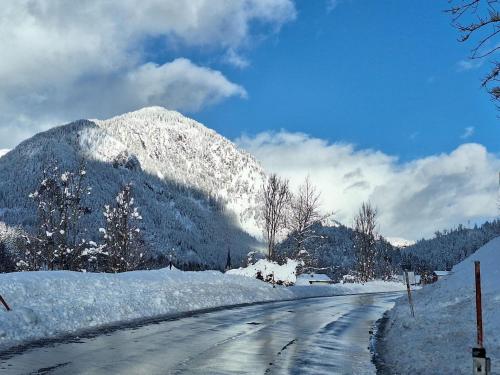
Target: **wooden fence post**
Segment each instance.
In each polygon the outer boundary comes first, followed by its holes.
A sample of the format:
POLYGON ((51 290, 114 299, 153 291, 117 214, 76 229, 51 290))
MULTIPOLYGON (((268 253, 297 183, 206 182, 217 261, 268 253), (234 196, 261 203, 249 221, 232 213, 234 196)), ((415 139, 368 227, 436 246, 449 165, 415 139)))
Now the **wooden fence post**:
POLYGON ((476 308, 476 312, 477 344, 479 348, 483 348, 483 334, 482 311, 482 305, 481 286, 480 261, 475 261, 475 286, 476 308))
POLYGON ((408 298, 411 312, 412 317, 415 318, 414 309, 412 298, 410 285, 409 280, 408 271, 405 270, 405 276, 407 287, 408 298))
POLYGON ((484 338, 483 333, 482 310, 481 281, 480 264, 479 260, 474 262, 475 268, 475 287, 476 309, 476 318, 477 340, 477 347, 472 349, 473 363, 473 375, 488 375, 491 371, 491 367, 490 358, 486 357, 486 351, 483 344, 483 340, 484 338))
POLYGON ((11 311, 10 307, 9 306, 0 294, 0 301, 3 305, 7 311, 11 311))

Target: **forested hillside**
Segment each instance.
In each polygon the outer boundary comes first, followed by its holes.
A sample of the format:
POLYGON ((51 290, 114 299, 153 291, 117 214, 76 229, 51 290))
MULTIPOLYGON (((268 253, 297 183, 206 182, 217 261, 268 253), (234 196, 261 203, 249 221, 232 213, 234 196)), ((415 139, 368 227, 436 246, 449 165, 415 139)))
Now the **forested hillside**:
POLYGON ((222 268, 229 250, 235 265, 240 264, 257 242, 248 233, 256 233, 258 190, 264 175, 260 166, 250 155, 237 149, 231 142, 204 126, 175 112, 155 107, 144 109, 105 121, 82 120, 41 133, 23 142, 0 159, 0 220, 10 227, 20 226, 29 233, 34 233, 37 225, 37 206, 29 196, 43 185, 44 173, 51 169, 62 180, 65 172, 76 172, 83 163, 85 170, 85 185, 91 189, 82 199, 88 213, 81 218, 80 238, 97 242, 103 238, 98 228, 105 228, 104 206, 111 204, 124 184, 131 184, 136 207, 142 217, 139 226, 146 247, 154 254, 170 255, 178 265, 198 264, 203 267, 222 268))
POLYGON ((449 270, 455 265, 459 263, 473 253, 490 240, 500 235, 500 220, 494 220, 472 228, 467 228, 461 225, 453 229, 436 232, 434 238, 428 239, 423 239, 408 247, 402 249, 402 254, 405 261, 415 269, 422 268, 426 268, 432 270, 449 270))
MULTIPOLYGON (((307 251, 305 262, 311 265, 308 271, 328 274, 334 281, 340 281, 344 275, 353 275, 357 268, 356 251, 354 237, 355 233, 353 229, 339 223, 330 226, 321 224, 319 221, 310 229, 313 233, 306 241, 303 247, 307 251)), ((388 275, 399 272, 401 262, 399 249, 394 247, 382 237, 379 237, 376 242, 375 274, 377 278, 382 278, 388 275)), ((297 254, 296 243, 291 236, 279 245, 278 251, 282 257, 297 257, 301 258, 302 254, 297 254)))

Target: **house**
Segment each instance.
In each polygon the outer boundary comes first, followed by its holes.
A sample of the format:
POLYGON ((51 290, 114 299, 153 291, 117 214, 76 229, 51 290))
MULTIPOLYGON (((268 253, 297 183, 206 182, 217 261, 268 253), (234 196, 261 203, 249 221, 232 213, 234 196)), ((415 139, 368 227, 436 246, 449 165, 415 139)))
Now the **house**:
POLYGON ((324 274, 305 273, 298 276, 297 277, 296 284, 294 285, 307 285, 320 284, 318 285, 325 284, 332 284, 333 282, 328 276, 324 274))
POLYGON ((440 280, 447 277, 448 276, 453 272, 449 271, 435 271, 433 272, 436 276, 438 281, 439 280, 440 280))
MULTIPOLYGON (((421 279, 421 275, 417 274, 416 273, 412 271, 408 271, 408 280, 410 284, 411 285, 415 286, 416 285, 420 285, 422 280, 421 279)), ((399 275, 395 278, 399 281, 405 284, 406 284, 406 278, 405 274, 401 274, 403 275, 399 275)))
POLYGON ((453 272, 449 271, 433 271, 425 277, 424 282, 424 284, 431 284, 441 279, 443 279, 445 278, 453 272))

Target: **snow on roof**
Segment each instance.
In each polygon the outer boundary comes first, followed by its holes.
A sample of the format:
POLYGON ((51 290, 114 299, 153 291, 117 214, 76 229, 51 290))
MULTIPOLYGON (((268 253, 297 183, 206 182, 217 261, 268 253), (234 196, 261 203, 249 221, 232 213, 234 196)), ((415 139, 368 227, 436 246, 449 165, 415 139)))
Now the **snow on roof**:
POLYGON ((434 273, 438 276, 446 276, 452 273, 449 271, 434 271, 434 273))
POLYGON ((329 281, 331 280, 327 275, 323 274, 314 274, 306 273, 298 276, 298 278, 302 278, 307 279, 318 281, 329 281))
POLYGON ((326 275, 324 274, 314 274, 306 273, 298 276, 297 277, 296 285, 309 285, 311 280, 312 281, 324 281, 328 282, 332 280, 326 275))

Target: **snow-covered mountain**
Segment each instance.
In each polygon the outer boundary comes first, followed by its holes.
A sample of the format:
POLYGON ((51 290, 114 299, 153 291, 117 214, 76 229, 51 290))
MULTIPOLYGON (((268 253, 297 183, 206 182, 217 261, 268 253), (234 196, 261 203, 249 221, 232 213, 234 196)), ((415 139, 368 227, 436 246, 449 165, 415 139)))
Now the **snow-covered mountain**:
POLYGON ((386 237, 386 239, 392 246, 400 248, 405 248, 414 245, 416 242, 412 240, 408 240, 403 238, 397 237, 386 237))
POLYGON ((56 160, 61 169, 75 169, 82 159, 87 163, 88 183, 93 189, 88 201, 93 213, 88 217, 89 237, 98 236, 97 229, 103 223, 102 206, 112 200, 123 183, 132 182, 137 204, 143 217, 144 232, 148 243, 159 252, 173 250, 179 258, 208 265, 222 265, 229 249, 234 260, 241 260, 255 242, 248 234, 257 235, 258 193, 265 175, 261 167, 251 155, 238 149, 233 143, 199 123, 176 112, 159 107, 149 107, 106 120, 81 120, 38 134, 22 143, 0 159, 0 219, 11 225, 19 224, 28 227, 34 223, 35 208, 28 195, 40 180, 43 169, 56 160))
POLYGON ((95 120, 93 121, 122 144, 115 144, 115 148, 99 147, 99 140, 90 134, 83 142, 88 148, 88 154, 106 162, 112 162, 126 153, 137 157, 143 170, 162 179, 167 179, 189 187, 199 189, 224 203, 225 207, 237 214, 238 221, 245 230, 255 236, 261 235, 255 219, 258 194, 265 176, 261 166, 250 154, 237 148, 233 143, 209 128, 174 111, 169 111, 161 107, 148 107, 103 121, 95 120))

